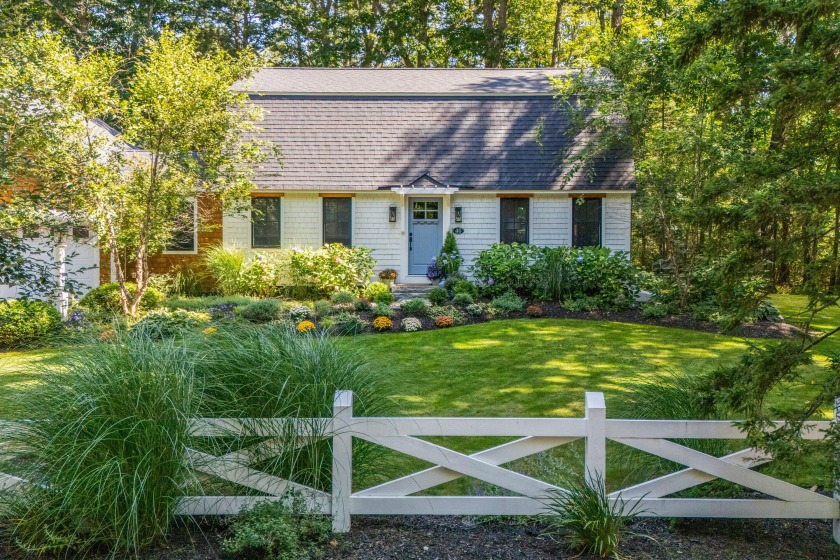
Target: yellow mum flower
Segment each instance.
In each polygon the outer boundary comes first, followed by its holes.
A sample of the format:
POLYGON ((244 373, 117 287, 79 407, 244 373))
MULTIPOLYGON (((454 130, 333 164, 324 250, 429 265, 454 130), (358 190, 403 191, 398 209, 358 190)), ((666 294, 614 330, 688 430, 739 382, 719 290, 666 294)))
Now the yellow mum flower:
POLYGON ((204 335, 210 335, 216 332, 217 332, 217 328, 213 327, 208 327, 202 331, 204 335))
POLYGON ((296 328, 298 332, 303 333, 307 332, 316 328, 315 324, 311 321, 305 320, 299 323, 296 328))
POLYGON ((392 320, 384 316, 379 316, 374 319, 373 325, 375 329, 381 331, 390 330, 392 326, 392 320))

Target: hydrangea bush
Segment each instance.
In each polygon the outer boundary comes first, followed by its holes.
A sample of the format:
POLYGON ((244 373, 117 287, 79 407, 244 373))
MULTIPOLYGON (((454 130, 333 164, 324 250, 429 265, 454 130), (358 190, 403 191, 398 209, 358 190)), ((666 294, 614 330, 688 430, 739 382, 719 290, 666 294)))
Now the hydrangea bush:
POLYGON ((310 296, 323 297, 340 290, 359 294, 372 275, 375 264, 371 250, 362 246, 350 247, 335 243, 325 245, 317 250, 295 248, 290 251, 290 281, 296 289, 310 296))

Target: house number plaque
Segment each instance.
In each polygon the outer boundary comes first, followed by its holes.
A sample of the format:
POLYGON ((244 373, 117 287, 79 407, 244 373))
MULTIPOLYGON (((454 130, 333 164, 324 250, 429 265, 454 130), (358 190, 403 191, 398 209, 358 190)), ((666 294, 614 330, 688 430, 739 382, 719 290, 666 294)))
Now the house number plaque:
POLYGON ((459 235, 464 233, 464 229, 461 227, 457 227, 452 230, 454 234, 459 235))

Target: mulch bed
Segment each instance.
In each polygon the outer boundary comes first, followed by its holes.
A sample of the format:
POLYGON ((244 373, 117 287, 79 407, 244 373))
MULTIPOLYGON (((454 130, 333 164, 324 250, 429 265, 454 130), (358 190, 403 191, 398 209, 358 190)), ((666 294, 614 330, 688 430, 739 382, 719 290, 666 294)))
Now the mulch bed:
MULTIPOLYGON (((528 560, 589 559, 566 549, 562 542, 556 542, 545 534, 545 524, 527 520, 483 520, 465 517, 358 517, 354 517, 351 533, 335 537, 325 548, 322 560, 528 560)), ((797 559, 824 560, 840 558, 840 546, 833 542, 831 522, 808 520, 729 520, 691 519, 670 521, 666 519, 639 519, 631 524, 630 530, 637 534, 622 541, 619 550, 622 558, 644 560, 790 560, 797 559)), ((166 543, 142 556, 143 560, 220 560, 226 558, 220 550, 225 528, 219 521, 201 524, 189 523, 179 524, 166 543)), ((22 559, 0 543, 0 558, 22 559)))
MULTIPOLYGON (((714 322, 699 321, 688 315, 673 315, 658 319, 644 318, 640 310, 636 309, 615 312, 609 311, 574 312, 565 309, 557 303, 537 303, 543 310, 542 318, 572 319, 629 323, 678 328, 712 333, 727 334, 750 338, 770 338, 777 339, 798 336, 803 333, 802 329, 786 323, 759 322, 742 325, 735 333, 723 333, 714 322)), ((499 315, 494 318, 465 316, 467 324, 485 323, 492 320, 530 318, 523 312, 514 312, 506 315, 499 315)), ((402 314, 397 308, 394 312, 392 333, 399 331, 402 314)), ((434 318, 426 317, 420 319, 424 330, 435 329, 434 318)), ((372 321, 374 317, 373 313, 362 312, 358 314, 367 321, 372 321)))

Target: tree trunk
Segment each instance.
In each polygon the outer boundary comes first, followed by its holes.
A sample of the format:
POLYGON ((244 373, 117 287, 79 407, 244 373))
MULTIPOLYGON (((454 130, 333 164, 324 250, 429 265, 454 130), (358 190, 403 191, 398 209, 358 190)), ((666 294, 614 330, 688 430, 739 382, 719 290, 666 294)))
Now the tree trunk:
POLYGON ((562 11, 564 0, 557 0, 556 5, 553 39, 552 47, 551 64, 554 68, 559 65, 560 49, 561 25, 562 19, 562 11))
POLYGON ((612 10, 611 19, 611 25, 614 35, 618 35, 622 32, 623 17, 625 6, 625 0, 616 0, 612 10))

